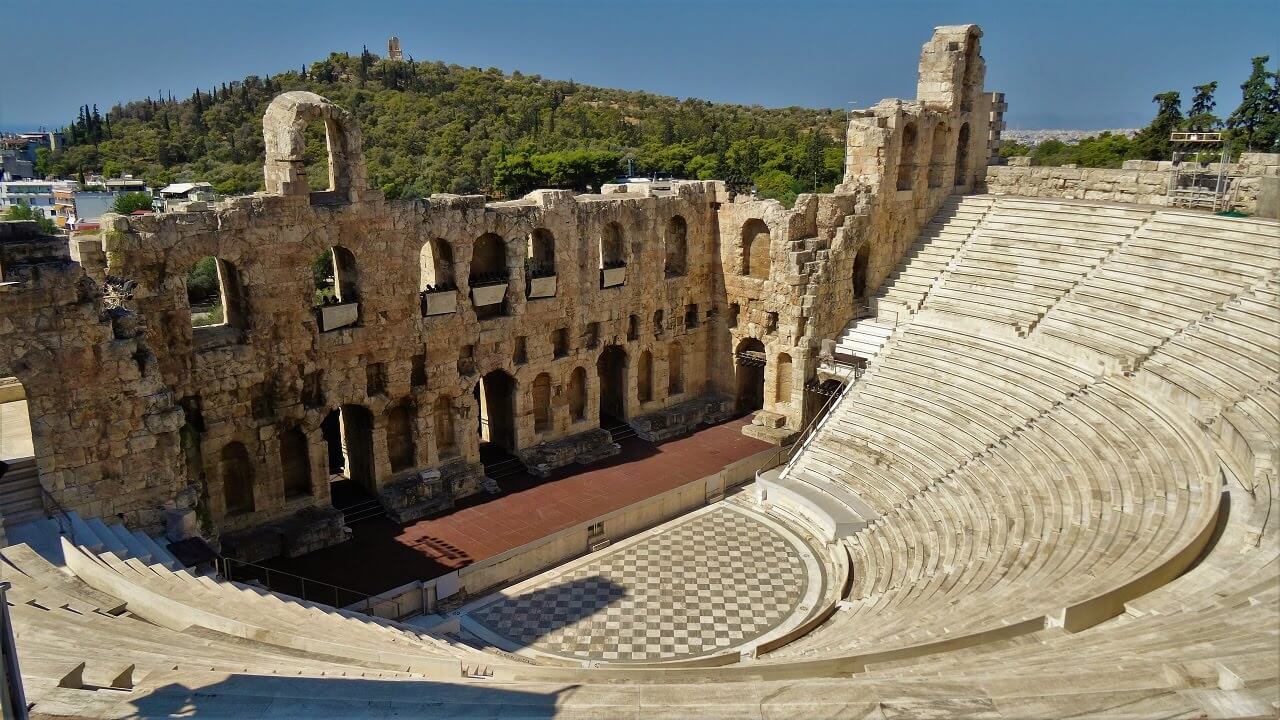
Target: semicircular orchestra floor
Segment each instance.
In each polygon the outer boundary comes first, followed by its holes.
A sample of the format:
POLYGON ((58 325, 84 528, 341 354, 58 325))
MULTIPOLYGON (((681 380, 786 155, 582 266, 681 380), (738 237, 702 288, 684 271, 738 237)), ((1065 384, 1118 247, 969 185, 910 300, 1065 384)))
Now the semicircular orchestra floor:
POLYGON ((777 521, 736 502, 722 502, 677 519, 474 602, 458 611, 463 628, 480 640, 507 651, 531 657, 550 655, 562 658, 609 663, 647 663, 691 659, 739 651, 785 633, 803 621, 823 594, 824 572, 811 547, 794 532, 777 521))

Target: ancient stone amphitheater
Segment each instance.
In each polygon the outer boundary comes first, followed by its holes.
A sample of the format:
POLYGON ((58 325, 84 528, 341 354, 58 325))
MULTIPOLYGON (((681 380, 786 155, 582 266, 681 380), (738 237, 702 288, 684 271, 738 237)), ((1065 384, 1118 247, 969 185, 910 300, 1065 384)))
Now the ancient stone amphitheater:
MULTIPOLYGON (((344 111, 308 93, 284 94, 267 114, 267 193, 148 217, 107 218, 104 236, 62 245, 14 226, 0 236, 0 374, 17 377, 30 414, 33 449, 4 482, 39 482, 36 510, 6 523, 7 676, 19 672, 33 716, 116 717, 952 717, 1275 717, 1280 710, 1280 479, 1280 222, 1164 207, 1157 188, 1141 187, 1141 170, 1082 185, 1070 170, 985 166, 999 132, 1000 96, 985 92, 976 26, 939 27, 923 51, 917 100, 888 100, 850 117, 846 178, 833 194, 801 196, 793 207, 729 195, 718 182, 606 187, 596 196, 544 191, 505 204, 451 196, 389 203, 365 186, 358 129, 344 111), (621 535, 586 522, 576 546, 495 581, 479 572, 405 622, 305 600, 178 562, 154 533, 184 529, 256 557, 298 553, 344 539, 326 487, 294 492, 326 471, 326 417, 338 410, 345 433, 372 417, 367 439, 340 437, 349 464, 362 443, 373 447, 363 474, 385 508, 407 522, 476 492, 486 474, 479 443, 499 441, 528 465, 592 460, 620 443, 606 415, 655 438, 664 428, 718 421, 734 406, 755 413, 745 431, 780 444, 748 469, 754 484, 733 493, 730 478, 621 535), (200 256, 218 257, 226 306, 224 325, 193 328, 181 277, 200 256), (492 234, 503 243, 497 267, 520 268, 546 233, 554 233, 553 273, 513 273, 492 300, 490 273, 462 280, 492 234), (318 117, 330 130, 331 190, 310 194, 302 173, 299 127, 318 117), (310 258, 331 247, 340 302, 309 308, 310 258), (418 284, 420 249, 448 240, 459 283, 418 284), (491 398, 511 385, 515 412, 503 420, 491 398), (480 437, 454 427, 485 417, 480 437), (360 262, 359 296, 343 279, 360 262)), ((1256 211, 1280 159, 1253 155, 1235 175, 1237 207, 1256 211)))

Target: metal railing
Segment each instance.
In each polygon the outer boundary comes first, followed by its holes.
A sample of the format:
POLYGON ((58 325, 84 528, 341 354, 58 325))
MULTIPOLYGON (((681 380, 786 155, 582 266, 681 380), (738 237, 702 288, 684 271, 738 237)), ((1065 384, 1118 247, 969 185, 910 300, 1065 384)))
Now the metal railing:
POLYGON ((397 620, 422 611, 421 605, 392 598, 380 598, 375 595, 245 561, 220 556, 214 560, 215 567, 224 580, 260 586, 270 591, 295 597, 304 601, 325 604, 340 609, 351 609, 371 616, 397 620))
POLYGON ((48 516, 57 522, 60 534, 68 537, 73 545, 78 545, 75 535, 75 529, 68 512, 44 486, 37 476, 37 486, 46 507, 52 506, 53 514, 48 516))
POLYGON ((842 387, 837 391, 830 394, 801 431, 794 442, 788 446, 780 447, 768 461, 761 466, 765 470, 789 463, 804 446, 830 411, 864 373, 864 368, 854 366, 850 366, 849 370, 844 374, 842 387))

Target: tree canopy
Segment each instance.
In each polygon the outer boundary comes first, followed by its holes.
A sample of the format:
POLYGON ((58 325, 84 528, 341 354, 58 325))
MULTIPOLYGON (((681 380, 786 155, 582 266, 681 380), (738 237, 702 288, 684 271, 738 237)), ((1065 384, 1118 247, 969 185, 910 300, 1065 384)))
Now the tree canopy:
MULTIPOLYGON (((512 198, 538 186, 586 190, 619 175, 630 158, 638 173, 669 172, 678 177, 725 178, 745 188, 755 184, 786 199, 801 191, 830 190, 839 179, 845 115, 839 110, 744 106, 593 87, 531 75, 429 62, 384 59, 366 51, 358 55, 336 54, 307 66, 264 78, 255 76, 194 92, 189 98, 148 98, 114 107, 97 120, 92 106, 85 106, 67 134, 68 146, 50 155, 42 166, 51 174, 66 176, 107 169, 142 177, 154 187, 178 180, 204 180, 223 194, 249 193, 262 188, 263 142, 260 121, 267 104, 280 92, 298 89, 311 90, 350 110, 361 124, 370 182, 389 197, 415 197, 437 192, 480 193, 512 198)), ((309 176, 318 183, 326 179, 321 128, 308 129, 309 176)))
POLYGON ((144 192, 128 192, 120 195, 115 198, 112 207, 112 212, 124 215, 127 215, 137 210, 151 210, 153 206, 152 197, 148 194, 144 192))

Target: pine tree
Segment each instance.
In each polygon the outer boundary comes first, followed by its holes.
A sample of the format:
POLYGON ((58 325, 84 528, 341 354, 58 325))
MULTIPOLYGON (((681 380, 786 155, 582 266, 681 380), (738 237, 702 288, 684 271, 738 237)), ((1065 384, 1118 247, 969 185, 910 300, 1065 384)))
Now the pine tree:
POLYGON ((1206 131, 1216 129, 1221 123, 1220 119, 1212 113, 1216 106, 1214 97, 1218 84, 1217 80, 1206 84, 1193 86, 1194 94, 1186 122, 1186 126, 1189 130, 1200 131, 1206 131))
POLYGON ((1247 80, 1241 85, 1242 99, 1240 106, 1232 113, 1227 122, 1227 127, 1233 131, 1233 140, 1239 140, 1246 150, 1270 151, 1280 140, 1280 73, 1267 71, 1266 64, 1270 58, 1264 55, 1252 58, 1252 71, 1247 80))

